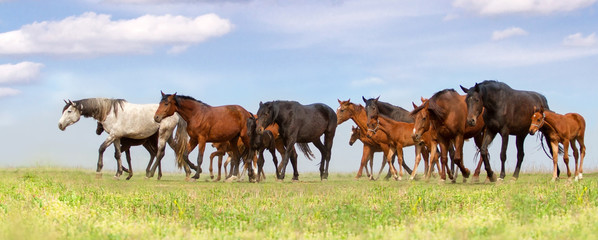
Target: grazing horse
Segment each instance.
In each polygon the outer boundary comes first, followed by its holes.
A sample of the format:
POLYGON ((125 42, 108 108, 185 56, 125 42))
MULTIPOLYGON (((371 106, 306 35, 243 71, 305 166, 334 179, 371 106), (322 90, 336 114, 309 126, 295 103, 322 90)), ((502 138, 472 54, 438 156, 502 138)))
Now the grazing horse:
POLYGON ((534 107, 546 109, 549 109, 547 101, 545 97, 537 92, 516 90, 504 83, 491 80, 486 80, 468 89, 462 86, 462 90, 467 94, 466 100, 468 112, 467 115, 467 123, 471 126, 475 126, 479 115, 483 115, 485 126, 482 143, 480 150, 488 176, 491 181, 495 181, 496 179, 489 163, 488 147, 498 132, 502 138, 501 155, 501 170, 500 179, 503 180, 505 176, 505 171, 506 153, 509 135, 516 135, 517 157, 517 164, 513 176, 515 180, 518 178, 524 156, 524 140, 528 134, 532 116, 534 112, 534 107))
MULTIPOLYGON (((349 119, 353 120, 361 131, 360 136, 366 137, 361 139, 364 144, 360 167, 355 178, 357 179, 361 177, 363 169, 367 163, 368 159, 376 152, 383 152, 383 163, 387 161, 386 157, 389 153, 389 151, 394 152, 387 143, 388 141, 387 135, 381 132, 374 135, 371 138, 367 137, 367 116, 364 106, 350 102, 350 100, 342 101, 337 99, 340 105, 337 109, 337 125, 341 124, 349 119)), ((411 169, 403 162, 403 166, 408 173, 411 174, 411 169)), ((387 179, 391 177, 390 168, 386 178, 387 179)), ((394 162, 394 155, 390 162, 394 162)), ((372 176, 370 179, 374 180, 372 176)))
MULTIPOLYGON (((411 180, 415 179, 416 171, 422 155, 427 158, 427 154, 422 153, 422 149, 425 147, 431 148, 432 144, 432 138, 428 132, 424 133, 421 138, 421 141, 415 141, 411 135, 414 125, 413 123, 408 123, 396 121, 381 114, 374 114, 371 118, 367 125, 368 127, 368 136, 370 137, 374 136, 377 132, 379 130, 387 135, 389 145, 394 147, 396 152, 399 163, 399 174, 397 178, 397 171, 391 163, 390 168, 395 179, 401 180, 403 173, 402 165, 403 163, 403 147, 415 145, 415 154, 416 158, 413 170, 409 179, 411 180)), ((429 159, 425 159, 426 169, 429 169, 428 160, 429 159)), ((392 155, 387 155, 388 160, 392 155)))
POLYGON ((546 136, 550 142, 552 153, 553 166, 554 166, 552 181, 558 180, 557 172, 558 150, 558 144, 561 143, 564 149, 563 159, 567 169, 567 173, 569 178, 572 176, 569 168, 569 162, 568 147, 571 146, 575 160, 575 182, 583 178, 583 160, 585 156, 585 148, 584 139, 586 123, 584 119, 580 114, 574 113, 568 113, 564 115, 540 108, 535 110, 531 120, 531 124, 529 128, 529 132, 532 136, 539 130, 546 136), (580 146, 579 153, 576 144, 577 141, 580 146), (579 168, 578 165, 578 159, 579 161, 579 168))
MULTIPOLYGON (((266 127, 274 123, 278 124, 281 138, 285 146, 285 153, 282 157, 282 165, 286 166, 290 157, 293 152, 293 147, 295 143, 313 143, 319 150, 321 154, 320 171, 321 180, 327 179, 332 146, 337 124, 337 118, 333 110, 328 106, 321 103, 317 103, 309 105, 303 105, 294 101, 274 101, 264 103, 260 102, 256 120, 258 133, 262 133, 266 127), (324 144, 320 138, 324 134, 324 144)), ((298 174, 295 161, 294 165, 295 169, 294 173, 293 180, 298 180, 298 174)), ((279 170, 281 170, 280 179, 284 179, 284 168, 279 170)), ((303 151, 308 150, 300 146, 303 151)))
MULTIPOLYGON (((454 145, 455 149, 452 161, 456 163, 463 173, 464 181, 469 175, 469 170, 463 166, 463 148, 464 140, 474 137, 477 147, 481 147, 482 133, 484 126, 484 122, 481 115, 477 118, 478 123, 474 126, 468 126, 466 121, 467 113, 467 106, 465 100, 465 96, 459 95, 454 89, 446 89, 436 93, 429 99, 423 102, 421 106, 414 105, 414 109, 411 113, 415 120, 412 137, 419 140, 424 132, 429 131, 440 145, 441 155, 442 170, 440 174, 442 180, 446 180, 445 169, 448 170, 448 154, 451 149, 451 145, 454 145)), ((450 178, 454 180, 451 171, 447 171, 450 178)), ((479 175, 479 170, 476 174, 479 175)))
MULTIPOLYGON (((123 99, 93 98, 89 98, 76 101, 66 101, 59 121, 58 128, 63 131, 69 126, 79 121, 81 116, 87 117, 91 117, 100 122, 105 130, 109 135, 99 148, 99 156, 97 166, 96 176, 101 178, 101 170, 103 167, 103 154, 105 150, 113 142, 116 150, 115 156, 117 161, 117 172, 115 176, 117 179, 122 175, 121 148, 120 139, 124 137, 134 139, 146 139, 158 131, 158 145, 157 158, 156 162, 159 163, 163 157, 166 142, 173 146, 176 154, 177 164, 179 168, 184 167, 188 178, 191 172, 188 167, 189 161, 185 152, 187 141, 186 122, 177 115, 167 119, 162 123, 159 124, 153 121, 153 114, 159 106, 156 104, 132 104, 123 99), (177 127, 177 134, 173 140, 172 133, 177 127)), ((149 177, 153 176, 154 167, 151 173, 147 171, 146 176, 149 177)))
MULTIPOLYGON (((129 176, 125 179, 128 180, 133 176, 133 172, 131 162, 130 147, 133 146, 143 145, 150 155, 150 160, 147 166, 146 171, 147 172, 149 171, 152 164, 157 154, 158 142, 158 131, 151 136, 145 139, 141 139, 121 138, 121 152, 125 152, 128 165, 129 169, 123 167, 123 171, 129 173, 129 176)), ((98 121, 96 130, 96 134, 99 135, 104 131, 103 125, 98 121)), ((159 166, 159 179, 162 175, 161 166, 159 166)), ((115 157, 116 159, 116 152, 115 157)))
MULTIPOLYGON (((176 112, 188 123, 187 127, 187 131, 190 137, 187 149, 187 155, 196 147, 198 147, 198 153, 196 173, 193 177, 194 180, 200 178, 201 168, 206 142, 229 142, 233 154, 232 159, 233 168, 226 179, 232 180, 232 175, 237 176, 239 172, 238 169, 241 157, 236 143, 240 137, 245 146, 249 146, 249 138, 247 134, 247 128, 246 121, 252 115, 240 105, 230 105, 213 107, 191 97, 185 96, 179 96, 175 94, 165 94, 161 92, 162 98, 156 111, 154 117, 155 122, 160 122, 167 117, 171 116, 176 112)), ((252 168, 251 164, 249 164, 249 180, 253 182, 255 173, 252 168)), ((246 163, 250 161, 251 151, 247 151, 243 158, 246 163)), ((155 170, 156 164, 154 164, 151 171, 155 170)))

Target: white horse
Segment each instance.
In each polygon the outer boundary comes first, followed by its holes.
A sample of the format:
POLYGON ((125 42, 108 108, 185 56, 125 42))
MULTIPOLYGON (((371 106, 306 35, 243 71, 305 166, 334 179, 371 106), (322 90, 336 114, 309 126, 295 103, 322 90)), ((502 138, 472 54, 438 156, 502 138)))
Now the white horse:
MULTIPOLYGON (((151 136, 157 131, 159 131, 157 162, 159 163, 164 155, 164 151, 166 142, 175 150, 177 160, 176 163, 179 168, 185 167, 186 178, 189 179, 191 172, 189 168, 189 164, 195 169, 194 165, 189 161, 186 153, 187 143, 189 138, 186 130, 187 124, 178 114, 172 116, 164 119, 161 123, 157 123, 152 119, 158 107, 158 104, 132 104, 123 99, 93 98, 89 98, 76 101, 67 101, 58 124, 58 128, 63 131, 69 126, 79 121, 81 116, 88 117, 92 117, 103 125, 105 131, 109 135, 99 148, 99 156, 97 166, 96 176, 101 178, 101 170, 103 166, 103 154, 105 150, 110 144, 114 144, 115 150, 115 157, 117 161, 118 168, 115 178, 119 178, 123 173, 121 158, 120 139, 123 137, 134 139, 143 139, 151 136), (177 133, 174 139, 171 137, 176 126, 177 133)), ((146 171, 146 177, 150 178, 154 176, 155 168, 155 164, 151 171, 146 171)))

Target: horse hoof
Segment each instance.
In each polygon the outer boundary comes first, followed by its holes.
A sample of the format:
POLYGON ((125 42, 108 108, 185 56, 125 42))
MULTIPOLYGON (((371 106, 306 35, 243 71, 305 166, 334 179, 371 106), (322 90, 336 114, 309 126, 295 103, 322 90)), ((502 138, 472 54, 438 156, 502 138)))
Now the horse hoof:
POLYGON ((512 177, 510 181, 513 182, 515 182, 519 179, 515 177, 513 177, 513 179, 512 177))
POLYGON ((132 176, 130 176, 126 178, 126 180, 130 180, 132 176))
POLYGON ((480 179, 479 180, 479 176, 473 176, 471 181, 473 182, 471 183, 479 183, 480 179))
POLYGON ((583 174, 581 173, 579 173, 579 180, 582 180, 583 178, 583 174))
POLYGON ((114 180, 120 180, 120 176, 114 176, 114 180))
POLYGON ((214 178, 213 182, 218 182, 222 179, 219 177, 215 179, 214 178))

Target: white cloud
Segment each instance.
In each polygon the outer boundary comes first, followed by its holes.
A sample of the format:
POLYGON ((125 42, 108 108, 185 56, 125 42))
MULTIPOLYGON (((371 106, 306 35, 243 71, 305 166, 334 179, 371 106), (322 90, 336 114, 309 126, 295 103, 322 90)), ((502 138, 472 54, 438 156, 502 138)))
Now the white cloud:
POLYGON ((35 80, 39 77, 41 69, 44 65, 40 63, 28 62, 22 62, 15 64, 4 64, 0 65, 0 83, 4 84, 21 83, 27 83, 35 80))
POLYGON ((584 38, 581 33, 578 33, 567 36, 563 41, 563 44, 567 46, 588 47, 596 45, 597 40, 596 39, 595 33, 593 33, 584 38))
POLYGON ((516 27, 512 27, 502 30, 498 31, 494 31, 492 35, 492 40, 497 41, 497 40, 501 40, 515 36, 521 36, 529 34, 524 30, 520 28, 516 27))
POLYGON ((112 20, 110 15, 89 12, 81 15, 68 17, 60 21, 50 21, 36 22, 23 26, 18 30, 0 33, 0 54, 12 55, 17 54, 62 54, 95 55, 123 53, 149 53, 156 47, 165 45, 186 46, 199 43, 211 38, 223 35, 231 31, 233 27, 229 20, 221 18, 214 14, 208 14, 192 18, 181 16, 164 15, 160 16, 146 15, 134 19, 124 20, 112 20))
POLYGON ((596 0, 453 0, 453 6, 470 10, 476 12, 481 15, 496 15, 516 13, 550 14, 556 12, 567 12, 590 6, 596 2, 596 0))
POLYGON ((355 80, 351 82, 351 85, 355 87, 360 87, 374 85, 381 85, 385 84, 385 81, 383 79, 376 77, 371 77, 367 78, 358 80, 355 80))
POLYGON ((10 88, 0 88, 0 98, 14 96, 19 94, 22 93, 18 90, 10 88))

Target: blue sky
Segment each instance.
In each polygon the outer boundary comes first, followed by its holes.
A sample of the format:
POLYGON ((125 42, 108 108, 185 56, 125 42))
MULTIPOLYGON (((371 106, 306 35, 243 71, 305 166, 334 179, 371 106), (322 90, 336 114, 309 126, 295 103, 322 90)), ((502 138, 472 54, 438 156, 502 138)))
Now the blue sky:
MULTIPOLYGON (((358 1, 254 1, 128 0, 32 1, 0 0, 0 131, 4 137, 0 141, 4 155, 0 161, 2 167, 50 165, 95 169, 97 149, 105 137, 94 135, 95 121, 86 118, 62 132, 56 127, 65 100, 98 97, 124 98, 133 103, 158 103, 161 91, 189 95, 212 105, 238 104, 255 113, 260 101, 295 100, 305 104, 323 102, 336 110, 338 99, 361 103, 361 96, 374 97, 410 109, 411 103, 445 88, 469 87, 487 78, 502 81, 516 89, 533 90, 546 95, 552 109, 560 113, 577 112, 586 118, 587 169, 597 169, 592 148, 597 142, 595 81, 598 71, 598 8, 595 0, 552 1, 546 0, 358 1)), ((361 154, 361 143, 349 148, 347 144, 352 123, 346 122, 338 127, 332 154, 331 171, 344 172, 356 171, 361 154)), ((538 148, 539 142, 534 136, 526 139, 526 159, 523 170, 544 170, 550 168, 550 162, 538 148)), ((148 155, 140 149, 133 152, 136 169, 142 169, 148 155)), ((468 167, 473 168, 474 143, 466 143, 465 161, 468 167)), ((316 164, 300 158, 300 171, 317 171, 316 164)), ((105 154, 105 169, 115 169, 111 148, 105 154)), ((512 137, 508 159, 509 170, 515 165, 514 141, 512 137)), ((164 160, 165 168, 174 171, 172 150, 164 160)), ((491 148, 493 165, 498 166, 498 143, 491 148)), ((408 162, 413 162, 412 148, 408 148, 405 156, 408 162)))

